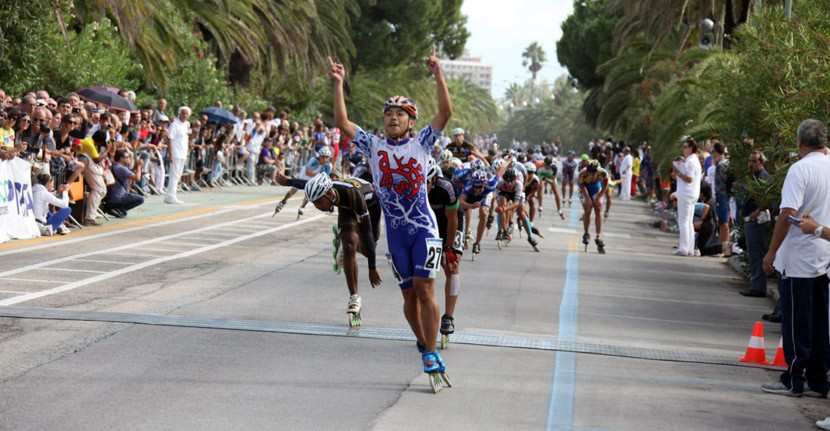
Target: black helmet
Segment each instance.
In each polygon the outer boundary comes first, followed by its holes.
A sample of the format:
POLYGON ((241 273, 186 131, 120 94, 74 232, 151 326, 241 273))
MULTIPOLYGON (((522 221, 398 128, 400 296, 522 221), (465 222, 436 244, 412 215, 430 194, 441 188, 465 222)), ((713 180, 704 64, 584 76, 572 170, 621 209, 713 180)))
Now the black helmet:
POLYGON ((514 169, 509 169, 504 172, 503 176, 503 180, 506 182, 511 182, 515 181, 516 177, 516 173, 514 169))

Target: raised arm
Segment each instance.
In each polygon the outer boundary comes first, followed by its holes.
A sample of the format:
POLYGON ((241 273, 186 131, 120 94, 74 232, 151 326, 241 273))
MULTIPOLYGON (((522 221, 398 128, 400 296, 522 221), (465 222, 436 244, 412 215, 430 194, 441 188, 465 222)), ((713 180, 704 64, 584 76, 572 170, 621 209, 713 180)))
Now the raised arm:
POLYGON ((341 129, 344 134, 350 138, 355 138, 357 126, 349 120, 345 101, 344 88, 344 82, 346 74, 344 66, 342 64, 334 62, 331 58, 329 58, 331 69, 330 67, 329 76, 332 81, 334 89, 333 111, 336 126, 341 129))
POLYGON ((438 58, 434 49, 427 61, 427 65, 430 71, 435 77, 437 90, 438 106, 438 112, 430 124, 434 130, 443 130, 449 121, 453 113, 453 108, 451 99, 445 78, 438 58))

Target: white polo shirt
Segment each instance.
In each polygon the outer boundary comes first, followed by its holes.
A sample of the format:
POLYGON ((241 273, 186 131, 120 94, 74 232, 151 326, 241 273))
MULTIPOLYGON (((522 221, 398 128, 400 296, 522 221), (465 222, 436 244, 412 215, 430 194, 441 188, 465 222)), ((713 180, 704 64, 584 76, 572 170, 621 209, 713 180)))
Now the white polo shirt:
POLYGON ((688 183, 678 177, 677 181, 677 194, 682 197, 689 199, 693 201, 697 201, 700 195, 702 175, 702 168, 697 154, 693 153, 688 156, 683 162, 682 167, 682 171, 683 175, 688 176, 692 178, 692 182, 688 183))
MULTIPOLYGON (((794 209, 799 214, 810 214, 819 225, 830 226, 830 157, 820 152, 813 152, 808 154, 789 168, 782 190, 782 199, 780 207, 794 209)), ((776 255, 774 267, 787 277, 800 278, 814 278, 828 273, 830 269, 830 242, 809 234, 804 234, 799 227, 792 225, 776 255)))

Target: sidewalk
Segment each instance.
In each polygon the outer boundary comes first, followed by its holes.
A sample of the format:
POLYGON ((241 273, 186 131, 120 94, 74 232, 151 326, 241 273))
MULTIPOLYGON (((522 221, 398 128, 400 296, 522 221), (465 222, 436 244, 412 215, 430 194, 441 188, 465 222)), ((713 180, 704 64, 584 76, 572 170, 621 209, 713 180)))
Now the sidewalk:
POLYGON ((264 186, 236 186, 220 188, 203 188, 198 192, 178 192, 178 198, 184 203, 176 205, 164 204, 163 196, 155 195, 145 196, 145 202, 140 206, 130 211, 127 217, 122 219, 109 216, 109 220, 102 219, 102 226, 85 226, 81 229, 71 227, 72 232, 66 236, 57 235, 50 237, 42 237, 26 240, 13 240, 0 244, 0 252, 90 235, 114 231, 125 228, 178 219, 205 214, 209 214, 220 210, 240 206, 262 204, 270 202, 276 203, 285 194, 287 187, 264 186))

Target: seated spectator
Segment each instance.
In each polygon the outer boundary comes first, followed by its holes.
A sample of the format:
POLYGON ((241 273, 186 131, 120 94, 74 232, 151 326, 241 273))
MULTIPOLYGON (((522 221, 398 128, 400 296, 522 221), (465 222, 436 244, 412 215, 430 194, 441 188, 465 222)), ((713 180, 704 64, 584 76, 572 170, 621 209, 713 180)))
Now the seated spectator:
POLYGON ((37 182, 32 189, 33 197, 33 211, 37 222, 44 226, 47 226, 47 235, 51 235, 57 233, 64 235, 71 231, 62 224, 70 215, 68 188, 66 184, 63 184, 58 187, 58 191, 61 195, 60 200, 51 192, 53 185, 51 176, 47 173, 41 173, 36 178, 37 182), (59 210, 55 212, 51 212, 48 207, 51 205, 59 210))
POLYGON ((116 181, 108 187, 107 195, 103 207, 103 211, 120 218, 126 217, 128 211, 144 203, 144 198, 140 195, 129 191, 133 183, 140 180, 142 175, 141 171, 143 166, 142 159, 135 162, 135 170, 131 170, 132 158, 129 152, 125 149, 120 149, 115 152, 113 169, 111 170, 116 181))
POLYGON ((276 155, 272 147, 273 141, 271 138, 267 138, 264 142, 258 159, 257 170, 257 177, 258 179, 257 184, 261 185, 264 177, 268 177, 272 184, 276 185, 277 160, 276 155))
POLYGON ((15 142, 15 132, 14 128, 16 121, 16 116, 4 111, 0 111, 0 146, 3 150, 10 151, 14 148, 15 142))
POLYGON ((695 255, 710 256, 720 254, 722 249, 716 238, 715 202, 712 198, 712 192, 711 187, 704 182, 701 186, 701 191, 699 201, 696 205, 695 210, 695 216, 694 227, 696 234, 695 255))

